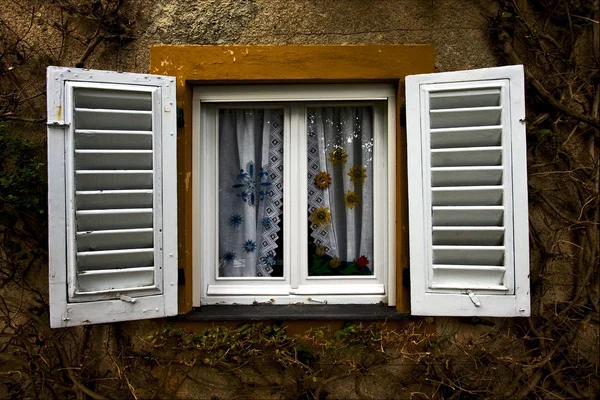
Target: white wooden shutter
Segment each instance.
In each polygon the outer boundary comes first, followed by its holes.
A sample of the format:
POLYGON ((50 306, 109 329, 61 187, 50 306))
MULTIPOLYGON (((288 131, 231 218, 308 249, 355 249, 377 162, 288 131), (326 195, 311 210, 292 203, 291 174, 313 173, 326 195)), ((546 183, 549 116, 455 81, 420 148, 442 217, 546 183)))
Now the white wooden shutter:
POLYGON ((50 319, 52 328, 88 324, 162 317, 177 314, 177 234, 176 133, 175 79, 171 77, 67 68, 49 67, 47 77, 48 123, 49 247, 50 319))
POLYGON ((529 291, 528 210, 527 197, 524 91, 524 79, 522 65, 487 69, 412 76, 406 77, 410 259, 411 295, 411 313, 417 315, 492 316, 529 316, 529 291))

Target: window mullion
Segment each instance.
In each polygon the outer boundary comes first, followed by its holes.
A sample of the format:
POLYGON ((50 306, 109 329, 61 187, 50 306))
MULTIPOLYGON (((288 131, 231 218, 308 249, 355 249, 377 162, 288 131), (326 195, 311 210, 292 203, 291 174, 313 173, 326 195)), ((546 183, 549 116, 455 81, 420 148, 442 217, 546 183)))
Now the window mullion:
POLYGON ((290 124, 289 147, 287 152, 288 158, 286 164, 288 175, 286 190, 288 194, 289 218, 285 225, 288 235, 287 242, 290 250, 289 265, 291 289, 298 289, 302 274, 302 269, 306 264, 306 252, 308 229, 306 221, 306 201, 306 150, 305 107, 303 103, 293 103, 290 108, 290 124))

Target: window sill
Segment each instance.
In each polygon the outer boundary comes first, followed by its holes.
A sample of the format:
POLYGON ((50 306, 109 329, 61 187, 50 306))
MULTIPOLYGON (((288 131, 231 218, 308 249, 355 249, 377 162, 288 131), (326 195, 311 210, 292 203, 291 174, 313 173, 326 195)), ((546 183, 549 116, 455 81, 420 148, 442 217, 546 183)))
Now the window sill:
POLYGON ((405 320, 411 317, 407 314, 398 313, 393 307, 380 306, 376 305, 260 305, 253 306, 245 305, 208 305, 193 309, 190 313, 176 317, 177 321, 264 321, 285 320, 289 321, 306 320, 352 320, 370 321, 391 320, 405 320))

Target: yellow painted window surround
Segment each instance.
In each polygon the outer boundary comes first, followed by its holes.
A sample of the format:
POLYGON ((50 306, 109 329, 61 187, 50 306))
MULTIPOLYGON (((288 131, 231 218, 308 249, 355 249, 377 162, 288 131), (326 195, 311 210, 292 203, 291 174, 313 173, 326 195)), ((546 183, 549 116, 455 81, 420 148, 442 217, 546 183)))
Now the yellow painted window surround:
MULTIPOLYGON (((177 106, 183 111, 184 126, 178 129, 178 210, 179 270, 183 270, 183 283, 179 288, 179 313, 188 313, 192 306, 192 190, 191 185, 192 163, 192 89, 194 85, 269 83, 334 83, 391 82, 397 85, 397 104, 400 109, 404 103, 404 78, 408 75, 430 73, 434 71, 434 47, 429 45, 313 45, 307 46, 153 46, 150 51, 150 73, 175 76, 177 80, 177 106)), ((409 312, 408 289, 402 285, 402 269, 408 268, 408 225, 406 173, 406 143, 404 127, 400 120, 401 113, 397 112, 397 197, 397 245, 397 311, 409 312)))

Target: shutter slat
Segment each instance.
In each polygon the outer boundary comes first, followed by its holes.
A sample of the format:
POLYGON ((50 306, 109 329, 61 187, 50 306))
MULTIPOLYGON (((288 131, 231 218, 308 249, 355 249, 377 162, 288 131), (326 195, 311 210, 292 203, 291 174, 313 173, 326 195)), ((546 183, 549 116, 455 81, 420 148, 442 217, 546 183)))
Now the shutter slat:
POLYGON ((111 115, 115 114, 132 115, 141 115, 152 116, 152 110, 140 110, 118 109, 102 109, 80 108, 75 108, 75 112, 83 115, 90 114, 88 115, 97 114, 106 114, 111 115))
POLYGON ((75 144, 77 149, 135 149, 152 150, 153 131, 117 130, 87 129, 88 130, 79 129, 75 129, 75 144))
POLYGON ((475 271, 479 270, 482 271, 486 271, 505 272, 506 268, 501 266, 472 265, 463 265, 441 264, 433 264, 433 269, 438 270, 449 270, 456 271, 454 270, 475 271))
POLYGON ((480 89, 460 90, 433 92, 430 95, 430 109, 434 110, 439 109, 451 109, 477 107, 488 107, 499 106, 501 103, 501 91, 497 88, 488 88, 486 89, 480 89))
POLYGON ((434 264, 433 269, 435 273, 432 287, 439 289, 454 289, 459 286, 463 289, 469 289, 476 290, 480 289, 505 291, 508 289, 503 285, 503 281, 506 270, 505 267, 480 265, 446 265, 434 264))
POLYGON ((79 170, 75 172, 77 190, 104 190, 127 189, 152 189, 153 185, 153 170, 79 170))
POLYGON ((432 150, 432 167, 438 167, 461 166, 490 166, 501 165, 502 161, 502 147, 495 146, 493 147, 454 148, 436 149, 432 150))
POLYGON ((486 125, 500 125, 502 108, 501 106, 495 106, 493 107, 480 107, 464 108, 450 109, 430 110, 430 125, 432 129, 462 127, 468 127, 486 125))
POLYGON ((493 125, 491 126, 480 126, 436 129, 431 129, 431 148, 436 149, 458 147, 500 146, 502 143, 502 125, 493 125))
POLYGON ((502 184, 503 170, 503 166, 486 166, 484 167, 431 167, 431 184, 433 187, 450 186, 482 186, 486 185, 495 186, 502 184))
MULTIPOLYGON (((503 291, 507 292, 511 289, 503 285, 479 284, 470 284, 469 282, 463 283, 462 281, 454 284, 437 284, 435 283, 431 284, 431 289, 438 289, 442 290, 446 289, 463 290, 469 289, 473 290, 492 291, 503 291)), ((463 277, 463 279, 468 279, 468 275, 463 277)))
POLYGON ((110 209, 146 208, 153 206, 153 190, 149 189, 141 189, 137 190, 111 190, 79 191, 75 192, 76 198, 77 210, 110 209))
POLYGON ((438 226, 503 226, 504 207, 500 206, 432 206, 433 216, 433 227, 438 226))
POLYGON ((152 169, 152 158, 153 154, 152 150, 75 150, 75 167, 82 170, 101 169, 141 170, 147 170, 152 169))
POLYGON ((483 265, 504 266, 504 258, 505 246, 447 246, 433 245, 433 264, 483 265))
POLYGON ((77 260, 79 268, 79 272, 88 270, 105 269, 118 269, 138 267, 148 267, 153 265, 154 259, 154 248, 145 249, 129 249, 109 250, 89 251, 77 252, 77 260))
POLYGON ((76 191, 76 195, 102 195, 125 194, 152 194, 154 190, 150 189, 125 189, 121 190, 93 190, 87 191, 83 190, 79 191, 76 191))
POLYGON ((152 130, 121 130, 99 129, 75 129, 74 131, 76 135, 141 135, 139 136, 148 135, 152 135, 152 130))
POLYGON ((75 108, 75 118, 77 129, 91 129, 96 130, 100 129, 111 130, 141 130, 148 131, 152 130, 152 111, 128 110, 104 109, 89 109, 75 108))
POLYGON ((504 244, 504 240, 505 228, 497 226, 469 226, 447 227, 434 226, 432 236, 434 245, 477 245, 481 246, 486 245, 496 246, 504 244))
POLYGON ((459 206, 480 205, 502 205, 504 188, 501 186, 464 186, 460 187, 436 187, 432 188, 432 206, 444 206, 455 205, 459 206))
POLYGON ((74 94, 74 98, 77 108, 100 109, 107 108, 129 110, 141 110, 152 111, 152 102, 147 92, 141 92, 121 90, 99 90, 83 88, 79 88, 74 94))
POLYGON ((85 231, 76 233, 78 251, 105 250, 112 250, 132 248, 153 248, 153 228, 139 228, 137 229, 104 230, 96 231, 85 231))
POLYGON ((78 231, 89 231, 106 230, 120 229, 151 228, 153 225, 153 208, 140 208, 138 209, 117 209, 95 210, 81 210, 76 212, 78 231))
POLYGON ((82 271, 77 274, 78 284, 78 289, 77 294, 91 294, 143 290, 154 285, 154 266, 126 269, 114 270, 116 269, 82 271))

